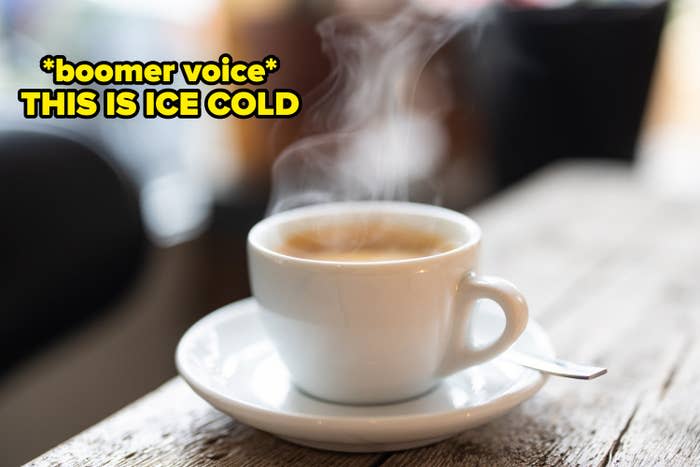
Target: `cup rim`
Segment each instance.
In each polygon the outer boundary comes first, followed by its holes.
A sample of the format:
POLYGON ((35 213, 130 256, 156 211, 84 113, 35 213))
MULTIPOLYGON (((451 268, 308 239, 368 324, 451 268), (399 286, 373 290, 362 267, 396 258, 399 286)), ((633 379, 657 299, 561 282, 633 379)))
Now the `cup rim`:
POLYGON ((304 265, 356 268, 419 264, 455 255, 471 249, 478 245, 481 239, 481 230, 478 224, 466 215, 447 208, 422 203, 387 201, 343 201, 337 202, 324 203, 296 208, 271 215, 255 224, 248 233, 247 239, 248 247, 278 262, 293 263, 304 265), (437 217, 458 224, 466 229, 468 233, 468 239, 450 250, 421 257, 373 261, 323 260, 297 257, 278 252, 263 245, 259 238, 263 231, 279 224, 305 217, 317 216, 325 213, 338 215, 339 209, 357 213, 365 211, 378 212, 383 211, 408 214, 419 214, 437 217))

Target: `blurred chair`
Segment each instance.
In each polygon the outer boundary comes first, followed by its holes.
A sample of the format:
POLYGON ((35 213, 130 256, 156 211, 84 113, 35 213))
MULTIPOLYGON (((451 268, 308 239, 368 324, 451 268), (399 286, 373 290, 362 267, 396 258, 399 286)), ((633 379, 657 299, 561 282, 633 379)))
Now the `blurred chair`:
POLYGON ((213 241, 205 236, 166 248, 157 248, 148 243, 142 228, 138 189, 109 157, 110 152, 85 137, 32 122, 11 127, 0 125, 0 265, 0 434, 0 465, 20 465, 99 421, 176 375, 173 354, 181 334, 204 313, 229 301, 249 295, 245 274, 245 236, 235 237, 236 249, 230 249, 230 232, 213 241))
POLYGON ((139 206, 135 188, 100 154, 68 133, 32 125, 32 129, 0 129, 0 213, 3 227, 0 232, 0 304, 3 324, 0 328, 0 376, 20 360, 82 321, 96 317, 104 307, 117 299, 142 267, 146 242, 141 223, 139 206))
POLYGON ((503 186, 514 182, 558 158, 609 158, 632 161, 655 63, 659 41, 668 6, 668 1, 621 2, 617 5, 576 5, 556 8, 529 8, 505 6, 496 10, 493 19, 486 24, 475 51, 473 77, 477 96, 486 117, 490 147, 499 184, 503 186))
POLYGON ((20 465, 95 423, 154 388, 175 374, 173 355, 177 341, 186 328, 204 312, 201 295, 201 245, 191 242, 166 249, 150 247, 143 233, 137 189, 108 159, 108 153, 95 144, 86 145, 84 137, 29 121, 20 127, 0 126, 0 310, 0 465, 20 465))

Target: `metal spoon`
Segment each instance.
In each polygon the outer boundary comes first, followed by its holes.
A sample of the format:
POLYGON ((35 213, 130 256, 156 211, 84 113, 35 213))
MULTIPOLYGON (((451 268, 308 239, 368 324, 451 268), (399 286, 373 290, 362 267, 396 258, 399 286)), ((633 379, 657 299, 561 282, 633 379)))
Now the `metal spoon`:
POLYGON ((535 356, 530 354, 526 354, 511 350, 504 354, 504 358, 519 365, 545 373, 557 376, 578 379, 591 380, 607 373, 607 368, 584 365, 579 364, 559 359, 553 359, 535 356))

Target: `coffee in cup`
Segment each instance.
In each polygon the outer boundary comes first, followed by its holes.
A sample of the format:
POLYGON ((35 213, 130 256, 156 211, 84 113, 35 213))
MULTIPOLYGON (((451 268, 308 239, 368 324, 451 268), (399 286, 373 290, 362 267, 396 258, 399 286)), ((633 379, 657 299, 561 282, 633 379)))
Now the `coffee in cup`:
POLYGON ((355 262, 397 260, 429 256, 455 248, 457 244, 449 239, 431 231, 394 223, 386 219, 361 219, 351 222, 336 221, 329 224, 313 225, 290 233, 276 250, 283 254, 296 257, 318 260, 355 262))

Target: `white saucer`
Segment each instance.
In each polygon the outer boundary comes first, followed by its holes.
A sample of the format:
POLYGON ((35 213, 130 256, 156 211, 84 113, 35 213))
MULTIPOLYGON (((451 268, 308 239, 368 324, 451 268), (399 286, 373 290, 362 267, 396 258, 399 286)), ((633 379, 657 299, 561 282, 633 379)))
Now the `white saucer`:
MULTIPOLYGON (((290 382, 288 374, 258 320, 258 304, 251 298, 228 305, 203 318, 189 329, 180 341, 176 353, 176 364, 181 375, 198 394, 218 409, 241 422, 299 444, 321 449, 354 452, 371 452, 407 449, 436 442, 499 417, 536 393, 546 381, 546 377, 539 372, 521 367, 499 358, 456 374, 446 379, 432 392, 411 400, 390 405, 356 406, 334 404, 315 399, 297 390, 290 382)), ((513 347, 521 351, 553 358, 554 353, 548 338, 540 326, 531 321, 526 331, 513 347)), ((503 324, 502 313, 483 307, 475 316, 477 335, 496 336, 503 324)))

